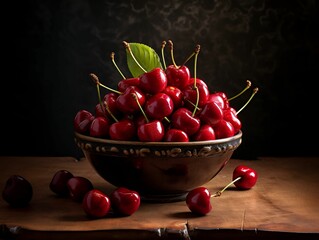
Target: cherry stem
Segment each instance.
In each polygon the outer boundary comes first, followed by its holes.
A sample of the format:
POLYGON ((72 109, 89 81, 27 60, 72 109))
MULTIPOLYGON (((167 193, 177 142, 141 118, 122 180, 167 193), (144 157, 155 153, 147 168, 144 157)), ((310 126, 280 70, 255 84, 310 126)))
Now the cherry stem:
POLYGON ((163 41, 161 47, 162 61, 163 61, 164 69, 166 69, 166 64, 164 54, 164 50, 166 45, 166 41, 163 41))
POLYGON ((108 103, 107 105, 106 101, 104 101, 105 107, 107 111, 116 123, 117 121, 118 123, 118 120, 114 115, 109 108, 108 103))
POLYGON ((168 42, 170 49, 171 57, 173 64, 175 67, 176 69, 177 67, 177 65, 174 58, 174 55, 173 50, 174 52, 173 47, 173 42, 170 40, 168 40, 168 42))
POLYGON ((212 195, 210 196, 213 197, 217 197, 221 196, 222 193, 230 186, 241 179, 243 177, 238 177, 235 179, 223 188, 222 190, 218 191, 212 195))
POLYGON ((114 65, 122 77, 123 79, 127 79, 126 78, 119 68, 114 59, 115 54, 113 51, 110 56, 111 56, 111 59, 114 65))
POLYGON ((197 45, 194 52, 195 56, 194 65, 194 88, 196 91, 196 102, 193 113, 192 112, 192 116, 195 116, 198 106, 199 102, 199 91, 197 85, 196 86, 197 80, 197 59, 200 49, 200 45, 197 45))
POLYGON ((136 94, 137 93, 132 93, 132 95, 136 101, 145 119, 148 124, 149 122, 149 120, 141 105, 140 104, 139 100, 138 102, 138 98, 136 94))
POLYGON ((193 52, 183 63, 181 66, 184 66, 195 54, 195 52, 193 52))
POLYGON ((106 89, 110 91, 114 92, 118 94, 122 94, 122 92, 120 92, 111 88, 110 88, 106 86, 101 83, 100 83, 99 79, 95 74, 91 73, 90 72, 90 76, 93 82, 100 86, 101 86, 106 89))
MULTIPOLYGON (((188 99, 185 100, 190 103, 193 107, 196 107, 196 105, 188 99)), ((200 110, 201 108, 200 109, 197 105, 197 110, 200 110)))
POLYGON ((135 62, 140 68, 142 71, 146 73, 147 72, 139 63, 136 59, 130 47, 129 43, 128 43, 125 41, 123 41, 123 43, 125 47, 129 52, 131 56, 135 62))
POLYGON ((241 106, 243 107, 239 109, 236 113, 237 116, 248 104, 252 99, 257 92, 258 92, 258 88, 254 88, 253 91, 252 95, 250 97, 246 103, 245 102, 244 106, 241 106))
POLYGON ((98 97, 99 103, 104 115, 106 116, 105 110, 103 104, 102 100, 101 99, 100 87, 99 84, 96 84, 98 97))
POLYGON ((246 80, 247 84, 246 86, 241 92, 234 96, 228 99, 228 101, 230 101, 238 97, 244 93, 245 91, 251 87, 251 83, 248 79, 247 82, 246 80))

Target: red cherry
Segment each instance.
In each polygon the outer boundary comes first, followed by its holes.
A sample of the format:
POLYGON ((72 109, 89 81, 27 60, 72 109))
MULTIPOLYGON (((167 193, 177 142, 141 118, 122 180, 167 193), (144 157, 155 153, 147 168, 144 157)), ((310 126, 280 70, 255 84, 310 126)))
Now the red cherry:
POLYGON ((226 108, 225 107, 225 102, 222 96, 217 92, 213 93, 211 93, 208 98, 208 101, 206 102, 214 102, 222 109, 226 108))
POLYGON ((4 186, 4 188, 2 192, 2 197, 7 203, 13 207, 24 207, 29 204, 29 203, 32 199, 33 195, 33 189, 32 185, 27 179, 22 176, 18 175, 11 175, 7 180, 4 186))
POLYGON ((200 128, 195 134, 192 138, 192 140, 197 141, 201 141, 214 140, 216 139, 215 132, 212 126, 208 125, 209 124, 205 124, 200 127, 200 128))
POLYGON ((199 114, 199 118, 204 122, 210 125, 216 125, 219 121, 223 119, 223 112, 222 110, 217 103, 212 101, 213 102, 207 102, 203 107, 199 114))
POLYGON ((167 86, 162 92, 166 94, 172 99, 174 107, 175 110, 183 106, 184 102, 183 101, 184 98, 183 93, 179 88, 172 86, 167 86))
POLYGON ((146 102, 144 106, 146 115, 151 118, 154 119, 158 119, 160 120, 168 116, 172 113, 174 109, 174 105, 172 100, 167 94, 163 93, 157 93, 149 98, 146 102))
POLYGON ((84 177, 78 176, 74 176, 68 180, 67 185, 71 199, 77 202, 81 202, 82 201, 85 194, 89 191, 93 189, 93 185, 90 180, 84 177))
MULTIPOLYGON (((119 94, 111 92, 112 93, 107 93, 103 98, 103 103, 106 109, 106 107, 107 107, 109 111, 105 110, 105 113, 108 118, 112 119, 113 117, 112 118, 111 114, 116 117, 122 116, 121 115, 121 111, 117 108, 117 104, 116 101, 119 96, 119 94)), ((98 105, 100 105, 99 103, 98 105)), ((103 116, 105 116, 104 114, 103 116)))
POLYGON ((66 170, 60 170, 56 172, 52 178, 50 183, 49 185, 49 189, 50 187, 51 191, 60 196, 62 196, 64 197, 69 195, 69 190, 67 186, 67 183, 70 178, 74 177, 72 173, 66 170))
POLYGON ((199 130, 200 126, 200 119, 195 116, 192 116, 192 112, 186 108, 183 107, 178 109, 172 114, 171 119, 172 128, 174 128, 182 130, 189 136, 190 136, 194 134, 199 130))
POLYGON ((141 125, 138 127, 137 134, 140 141, 145 142, 158 142, 162 141, 163 138, 165 133, 164 128, 164 127, 161 121, 157 120, 154 120, 141 125))
POLYGON ((169 86, 173 86, 178 88, 181 89, 185 88, 189 83, 190 77, 190 72, 188 67, 184 65, 179 67, 177 67, 173 65, 169 65, 166 69, 165 72, 167 76, 167 81, 169 86))
POLYGON ((234 132, 236 133, 241 129, 242 125, 240 119, 237 117, 236 112, 233 108, 228 108, 223 110, 224 119, 232 124, 234 128, 234 132))
POLYGON ((166 88, 167 84, 167 78, 165 72, 160 68, 154 68, 154 69, 141 75, 140 80, 140 84, 139 86, 145 93, 154 94, 161 92, 166 88))
POLYGON ((109 133, 110 139, 115 140, 131 140, 135 137, 136 133, 136 127, 133 121, 134 120, 127 119, 123 119, 119 121, 111 124, 109 129, 109 133))
POLYGON ((211 199, 211 195, 208 189, 204 187, 199 187, 192 190, 187 194, 186 199, 186 203, 188 207, 191 211, 192 212, 199 215, 205 215, 209 213, 212 209, 212 206, 210 201, 211 199))
POLYGON ((146 100, 145 97, 145 95, 138 87, 134 86, 129 86, 125 91, 123 94, 119 95, 119 96, 116 101, 117 106, 120 111, 124 113, 131 114, 132 114, 140 110, 140 108, 137 102, 136 98, 138 99, 139 104, 142 106, 143 106, 146 100), (134 96, 136 96, 137 97, 135 98, 134 96))
POLYGON ((166 142, 189 142, 189 138, 187 134, 183 131, 179 129, 174 129, 172 128, 167 130, 164 136, 164 139, 162 139, 166 142))
POLYGON ((138 192, 122 187, 119 187, 112 192, 110 196, 111 204, 112 204, 112 208, 114 212, 120 215, 127 216, 131 215, 137 211, 139 209, 140 205, 140 196, 138 192))
POLYGON ((124 79, 118 82, 118 83, 117 87, 118 91, 123 92, 130 86, 136 86, 138 87, 140 83, 140 79, 137 77, 135 78, 130 78, 124 79))
POLYGON ((96 117, 92 122, 90 128, 90 136, 95 137, 107 137, 109 134, 110 120, 104 117, 96 117))
MULTIPOLYGON (((194 83, 195 79, 191 77, 190 81, 189 85, 188 85, 183 89, 182 89, 184 96, 185 106, 191 110, 193 110, 196 103, 197 97, 197 92, 194 87, 194 83)), ((208 100, 210 93, 208 87, 204 81, 200 79, 197 78, 196 81, 196 85, 198 89, 199 97, 198 107, 203 107, 206 103, 208 100)))
POLYGON ((229 122, 223 119, 217 123, 217 124, 213 126, 215 132, 216 138, 216 139, 220 139, 229 137, 234 136, 235 132, 235 130, 232 124, 229 122))
POLYGON ((239 180, 234 182, 234 185, 239 189, 241 189, 246 190, 251 188, 256 184, 258 177, 258 176, 257 172, 253 169, 247 166, 241 165, 240 165, 236 167, 233 172, 233 181, 239 177, 241 178, 239 180))
POLYGON ((92 120, 93 122, 94 116, 94 115, 90 112, 86 110, 81 110, 79 111, 78 111, 74 119, 73 123, 75 131, 81 133, 85 134, 89 132, 90 127, 92 120))
POLYGON ((106 216, 109 212, 111 205, 110 199, 109 198, 106 194, 101 191, 97 189, 93 189, 89 191, 84 195, 82 203, 82 207, 85 213, 90 217, 97 218, 101 218, 106 216))

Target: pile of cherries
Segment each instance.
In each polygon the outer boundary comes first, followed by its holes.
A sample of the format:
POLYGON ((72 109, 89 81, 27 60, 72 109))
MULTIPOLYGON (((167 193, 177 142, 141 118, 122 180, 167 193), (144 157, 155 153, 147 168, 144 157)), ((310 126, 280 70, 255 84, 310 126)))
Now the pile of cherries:
MULTIPOLYGON (((229 103, 234 97, 229 100, 224 92, 211 92, 204 81, 196 77, 197 56, 201 47, 197 45, 191 56, 180 66, 176 65, 173 55, 173 44, 169 40, 173 64, 163 68, 157 67, 144 73, 137 77, 127 78, 121 73, 114 60, 114 53, 111 54, 112 60, 124 79, 119 81, 116 89, 110 88, 101 83, 96 75, 91 72, 90 77, 97 86, 99 102, 95 107, 94 113, 84 109, 77 112, 74 119, 74 128, 76 132, 95 137, 117 140, 133 140, 147 142, 183 142, 212 140, 230 137, 236 134, 242 127, 238 114, 242 109, 236 111, 229 103), (189 68, 184 64, 195 55, 194 76, 191 76, 189 68), (110 91, 102 98, 100 92, 100 86, 110 91)), ((136 61, 129 43, 124 42, 125 47, 136 61)), ((251 82, 247 80, 247 86, 238 96, 251 86, 251 82)), ((162 50, 167 42, 163 41, 162 50)), ((258 91, 256 87, 252 96, 258 91)), ((135 63, 140 66, 139 62, 135 63)))

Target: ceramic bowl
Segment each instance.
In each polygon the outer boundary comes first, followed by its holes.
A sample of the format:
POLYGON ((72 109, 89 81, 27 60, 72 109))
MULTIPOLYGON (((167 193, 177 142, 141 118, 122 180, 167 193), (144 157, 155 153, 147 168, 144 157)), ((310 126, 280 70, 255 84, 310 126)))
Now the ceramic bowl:
POLYGON ((118 141, 92 137, 75 133, 75 139, 77 146, 81 148, 86 158, 91 164, 97 173, 108 182, 117 187, 126 187, 139 192, 143 201, 168 202, 184 200, 188 192, 192 189, 207 183, 212 179, 220 172, 230 159, 233 153, 239 146, 242 140, 242 132, 240 131, 235 136, 222 139, 207 141, 179 142, 150 142, 128 141, 118 141))

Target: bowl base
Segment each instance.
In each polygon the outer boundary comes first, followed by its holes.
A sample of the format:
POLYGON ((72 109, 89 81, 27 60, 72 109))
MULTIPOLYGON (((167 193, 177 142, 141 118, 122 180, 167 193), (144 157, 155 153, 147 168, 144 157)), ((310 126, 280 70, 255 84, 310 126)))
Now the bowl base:
POLYGON ((184 193, 172 194, 151 194, 145 194, 141 193, 141 201, 145 202, 154 203, 167 203, 172 202, 185 201, 187 196, 188 192, 184 193))

